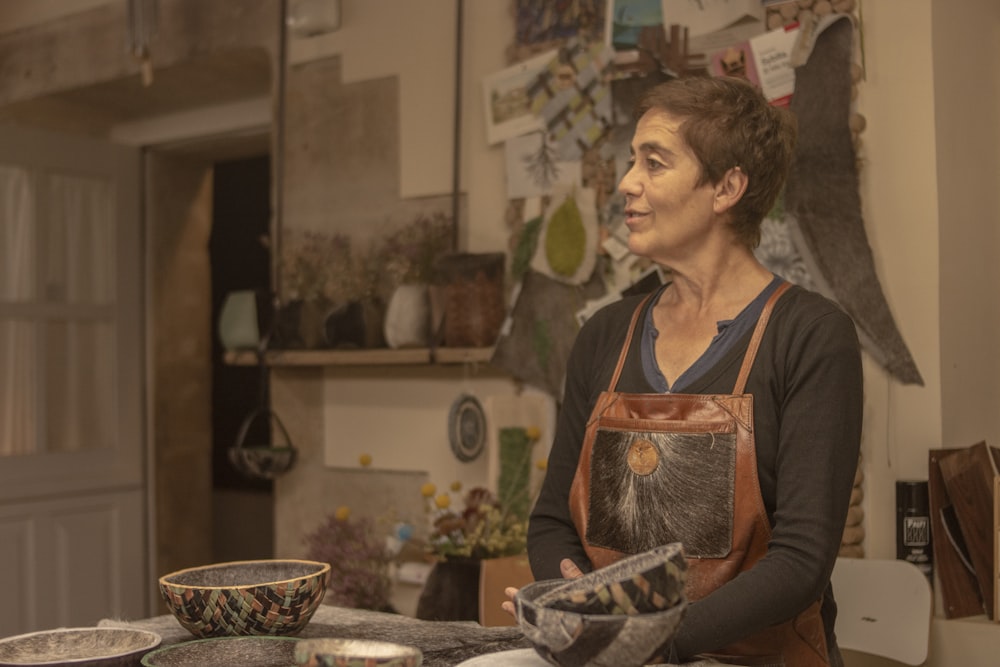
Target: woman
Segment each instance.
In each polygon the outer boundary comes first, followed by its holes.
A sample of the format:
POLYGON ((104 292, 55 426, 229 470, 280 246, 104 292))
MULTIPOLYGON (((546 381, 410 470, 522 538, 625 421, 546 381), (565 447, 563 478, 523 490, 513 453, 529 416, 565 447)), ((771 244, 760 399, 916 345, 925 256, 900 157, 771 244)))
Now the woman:
POLYGON ((569 360, 564 399, 544 485, 531 517, 528 550, 535 579, 573 576, 667 541, 681 541, 688 561, 686 590, 689 606, 671 647, 672 661, 712 654, 729 663, 811 665, 841 664, 833 632, 836 610, 829 581, 839 548, 858 460, 862 417, 862 373, 858 340, 851 319, 828 299, 782 281, 754 258, 761 224, 779 194, 793 154, 795 125, 786 111, 770 106, 754 87, 737 78, 688 77, 657 85, 639 102, 629 170, 621 180, 630 250, 669 269, 670 281, 650 297, 628 297, 597 312, 580 331, 569 360), (751 347, 755 328, 762 328, 762 337, 751 347))

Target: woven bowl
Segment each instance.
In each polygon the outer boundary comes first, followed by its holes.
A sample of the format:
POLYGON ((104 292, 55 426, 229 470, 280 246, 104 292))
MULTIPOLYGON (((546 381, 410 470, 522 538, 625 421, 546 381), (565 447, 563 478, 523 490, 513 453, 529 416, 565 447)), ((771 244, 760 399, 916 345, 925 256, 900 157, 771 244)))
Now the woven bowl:
POLYGON ((295 635, 304 628, 323 599, 329 580, 331 568, 329 563, 305 560, 273 559, 269 560, 237 561, 184 569, 159 578, 159 589, 168 607, 181 624, 194 635, 201 638, 248 635, 295 635))
POLYGON ((37 667, 46 666, 98 667, 137 667, 145 654, 159 646, 162 640, 160 635, 149 631, 123 628, 64 628, 23 634, 0 640, 0 666, 7 667, 30 665, 37 667))

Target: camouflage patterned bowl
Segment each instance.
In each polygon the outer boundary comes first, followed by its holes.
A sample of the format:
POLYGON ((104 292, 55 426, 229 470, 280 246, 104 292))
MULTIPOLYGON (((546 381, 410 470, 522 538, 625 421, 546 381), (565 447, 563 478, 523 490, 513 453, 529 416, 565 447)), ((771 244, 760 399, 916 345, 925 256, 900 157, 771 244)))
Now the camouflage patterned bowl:
POLYGON ((588 614, 635 614, 656 612, 671 608, 683 600, 686 564, 680 544, 672 543, 624 558, 609 566, 596 570, 581 577, 564 582, 536 600, 537 604, 551 608, 588 614))
POLYGON ((646 664, 667 662, 671 642, 684 614, 687 603, 683 601, 664 611, 631 615, 623 614, 584 614, 538 605, 536 601, 538 597, 563 584, 563 580, 544 580, 526 585, 519 590, 514 599, 519 626, 538 654, 549 663, 562 667, 639 667, 646 664))
POLYGON ((683 591, 686 564, 680 544, 670 544, 625 558, 613 564, 572 580, 555 579, 534 582, 519 589, 514 599, 517 619, 522 631, 540 656, 550 663, 562 667, 637 667, 651 663, 667 662, 671 642, 685 612, 686 604, 683 591))

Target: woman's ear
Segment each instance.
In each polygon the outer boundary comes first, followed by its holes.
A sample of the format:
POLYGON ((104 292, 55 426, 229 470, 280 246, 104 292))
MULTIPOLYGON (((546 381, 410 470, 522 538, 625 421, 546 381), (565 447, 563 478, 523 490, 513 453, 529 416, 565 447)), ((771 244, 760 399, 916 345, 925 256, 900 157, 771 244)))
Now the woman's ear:
POLYGON ((715 187, 714 209, 716 213, 724 213, 734 206, 742 197, 748 187, 748 177, 739 166, 729 169, 715 187))

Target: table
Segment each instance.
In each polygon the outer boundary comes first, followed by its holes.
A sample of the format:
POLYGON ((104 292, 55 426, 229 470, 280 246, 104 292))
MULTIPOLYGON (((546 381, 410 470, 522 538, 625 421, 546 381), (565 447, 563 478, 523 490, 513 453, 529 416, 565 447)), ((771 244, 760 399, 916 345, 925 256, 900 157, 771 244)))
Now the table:
MULTIPOLYGON (((310 622, 297 637, 303 638, 330 637, 387 641, 419 647, 423 651, 423 667, 452 667, 477 656, 532 647, 517 627, 484 627, 473 621, 426 621, 399 614, 345 608, 324 604, 317 609, 310 622)), ((194 636, 180 624, 173 615, 165 615, 133 621, 106 619, 99 622, 101 627, 130 627, 156 632, 163 638, 162 646, 194 640, 194 636)), ((721 663, 706 661, 684 663, 684 667, 702 667, 721 663)))
MULTIPOLYGON (((487 653, 531 647, 518 627, 484 627, 473 621, 449 622, 420 620, 404 615, 345 608, 322 604, 297 638, 328 637, 378 640, 416 646, 423 650, 423 667, 452 667, 469 658, 487 653)), ((195 639, 170 613, 162 616, 127 622, 109 619, 103 620, 98 625, 129 627, 153 631, 161 635, 165 646, 195 639)))

